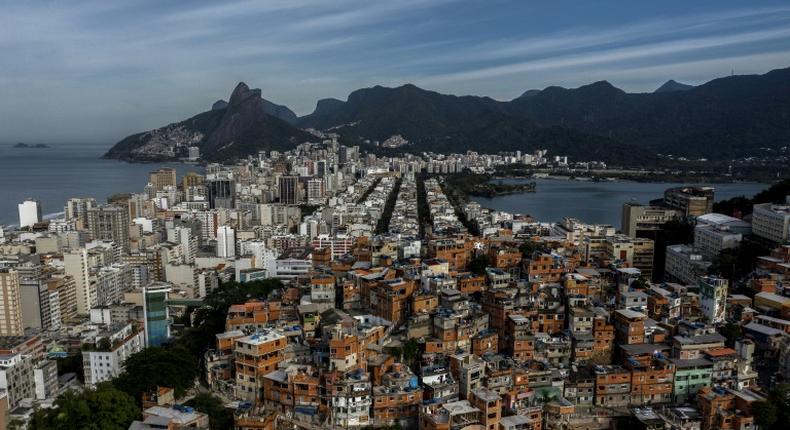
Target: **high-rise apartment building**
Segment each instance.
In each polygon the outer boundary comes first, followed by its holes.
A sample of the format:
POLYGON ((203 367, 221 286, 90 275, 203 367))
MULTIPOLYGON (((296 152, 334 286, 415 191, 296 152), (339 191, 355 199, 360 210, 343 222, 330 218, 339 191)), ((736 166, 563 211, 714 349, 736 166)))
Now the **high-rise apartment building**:
POLYGON ((621 229, 622 233, 631 237, 650 237, 639 235, 659 230, 667 222, 679 217, 679 212, 673 209, 657 206, 644 205, 637 202, 628 202, 623 205, 621 223, 621 229))
POLYGON ((207 194, 210 208, 220 208, 231 209, 234 207, 235 189, 235 183, 232 179, 224 177, 214 177, 206 181, 207 194))
POLYGON ((64 267, 66 274, 73 278, 75 287, 76 309, 78 315, 86 315, 90 313, 90 309, 97 304, 97 299, 95 285, 91 284, 89 269, 88 253, 86 248, 81 248, 64 254, 64 267))
POLYGON ((26 228, 31 227, 42 220, 42 214, 41 205, 39 201, 31 199, 28 199, 18 205, 19 223, 20 228, 26 228))
POLYGON ((87 227, 88 211, 90 209, 97 206, 96 200, 93 198, 70 198, 66 203, 64 210, 66 220, 76 220, 77 224, 77 228, 82 229, 87 227))
POLYGON ((122 248, 125 252, 129 252, 129 233, 130 219, 127 209, 119 206, 109 205, 92 208, 88 210, 88 226, 92 240, 112 240, 122 248))
POLYGON ((280 202, 284 204, 297 204, 299 201, 298 189, 299 181, 298 176, 281 176, 279 179, 279 190, 280 202))
POLYGON ((161 168, 157 170, 150 172, 149 177, 149 181, 152 185, 156 191, 160 191, 167 187, 176 187, 177 184, 176 171, 174 168, 161 168))
POLYGON ((131 290, 133 281, 133 271, 131 266, 127 264, 112 264, 114 265, 102 267, 96 275, 96 288, 97 306, 105 306, 120 302, 123 297, 123 292, 131 290))
POLYGON ((323 177, 319 178, 313 178, 307 181, 307 197, 309 201, 314 201, 323 199, 325 195, 325 182, 323 177))
POLYGON ((182 187, 185 192, 189 187, 199 186, 204 184, 205 178, 201 175, 195 172, 187 172, 182 178, 182 187))
POLYGON ((217 256, 223 258, 236 257, 236 238, 234 229, 229 226, 224 225, 217 228, 217 256))
POLYGON ((713 187, 674 187, 666 190, 664 194, 663 205, 673 208, 681 212, 684 217, 695 217, 710 213, 713 211, 714 194, 715 190, 713 187))
POLYGON ((3 268, 0 271, 0 305, 0 336, 20 336, 24 334, 21 311, 21 297, 19 272, 13 269, 3 268))
POLYGON ((167 302, 172 287, 168 284, 162 283, 154 283, 143 288, 144 321, 145 329, 145 341, 147 346, 160 346, 168 340, 170 336, 170 320, 167 302))
POLYGON ((21 400, 35 397, 34 366, 34 356, 18 352, 0 356, 0 391, 7 392, 8 408, 13 409, 20 405, 21 400))
POLYGON ((700 307, 708 322, 712 324, 724 322, 726 317, 726 304, 728 289, 728 285, 727 280, 714 277, 702 277, 699 282, 700 307))

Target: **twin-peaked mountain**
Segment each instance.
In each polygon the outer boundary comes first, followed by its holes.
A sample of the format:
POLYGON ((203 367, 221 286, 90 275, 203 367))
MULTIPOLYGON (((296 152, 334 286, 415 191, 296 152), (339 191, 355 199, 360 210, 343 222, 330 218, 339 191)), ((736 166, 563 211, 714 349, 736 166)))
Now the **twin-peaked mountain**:
POLYGON ((192 139, 209 159, 227 159, 253 153, 261 149, 285 149, 303 141, 317 140, 299 129, 304 127, 340 133, 344 143, 353 144, 368 141, 383 141, 398 134, 411 143, 400 148, 411 151, 460 152, 471 149, 483 152, 547 149, 553 154, 567 155, 576 160, 603 160, 616 163, 650 163, 658 153, 719 159, 753 155, 762 148, 776 148, 790 144, 790 69, 778 69, 762 75, 728 76, 694 87, 670 81, 652 93, 627 93, 603 81, 572 89, 556 87, 528 91, 512 101, 498 101, 487 97, 446 95, 422 89, 410 84, 395 88, 377 86, 352 92, 346 101, 331 99, 319 100, 314 113, 298 118, 287 108, 263 100, 258 92, 240 83, 226 106, 218 102, 213 110, 176 124, 126 138, 108 153, 108 157, 136 159, 161 143, 192 139))
POLYGON ((105 154, 105 158, 114 158, 132 161, 151 161, 173 159, 186 155, 187 147, 194 146, 199 147, 204 160, 230 160, 256 153, 261 150, 287 150, 302 142, 316 139, 292 124, 296 119, 296 115, 286 107, 274 104, 262 98, 260 89, 250 89, 245 83, 239 83, 234 90, 227 102, 221 100, 214 103, 211 110, 199 114, 186 120, 157 129, 128 136, 114 146, 105 154))

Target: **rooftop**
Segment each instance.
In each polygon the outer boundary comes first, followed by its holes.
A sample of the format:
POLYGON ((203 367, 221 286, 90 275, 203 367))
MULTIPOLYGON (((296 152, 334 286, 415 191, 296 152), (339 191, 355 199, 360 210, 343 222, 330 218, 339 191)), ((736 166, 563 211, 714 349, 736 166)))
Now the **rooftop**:
POLYGON ((278 339, 285 339, 285 336, 273 329, 269 330, 264 329, 253 334, 236 340, 239 342, 247 343, 257 345, 277 340, 278 339))
POLYGON ((501 399, 500 395, 494 391, 484 387, 480 387, 472 390, 472 393, 478 398, 484 401, 489 402, 497 401, 501 399))

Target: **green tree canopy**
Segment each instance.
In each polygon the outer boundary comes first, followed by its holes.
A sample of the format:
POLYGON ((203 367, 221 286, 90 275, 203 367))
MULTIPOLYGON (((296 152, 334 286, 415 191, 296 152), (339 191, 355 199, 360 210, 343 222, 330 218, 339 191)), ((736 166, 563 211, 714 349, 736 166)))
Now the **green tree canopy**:
POLYGON ((770 430, 787 430, 787 423, 790 423, 790 384, 778 384, 770 393, 766 401, 756 402, 753 406, 753 411, 756 423, 761 429, 770 430))
POLYGON ((199 393, 185 405, 190 406, 201 412, 206 413, 209 417, 211 430, 224 430, 233 428, 233 415, 231 411, 225 407, 221 399, 209 393, 199 393))
POLYGON ((752 406, 756 424, 763 429, 771 429, 777 421, 778 412, 775 404, 768 401, 760 401, 754 403, 752 406))
POLYGON ((232 282, 223 283, 219 288, 209 294, 204 301, 206 305, 194 310, 194 325, 183 331, 181 336, 175 341, 175 345, 187 349, 197 361, 207 349, 215 346, 216 334, 224 331, 227 312, 231 305, 245 302, 252 299, 262 299, 267 297, 274 291, 283 287, 282 282, 276 279, 267 279, 263 280, 244 283, 232 282))
POLYGON ((720 213, 731 216, 744 216, 752 213, 754 204, 769 203, 783 203, 787 195, 790 194, 790 179, 786 179, 773 183, 769 188, 762 191, 750 199, 744 196, 735 197, 728 200, 716 202, 713 207, 714 212, 720 213))
POLYGON ((469 271, 478 275, 485 275, 486 271, 485 271, 489 264, 489 260, 487 256, 483 254, 474 258, 468 265, 468 269, 469 271))
POLYGON ((759 244, 753 242, 748 240, 743 240, 739 246, 735 248, 724 249, 716 256, 712 259, 712 263, 708 270, 710 274, 717 275, 730 281, 731 288, 737 288, 737 282, 745 277, 755 269, 758 256, 768 255, 769 250, 759 244))
POLYGON ((537 242, 530 240, 523 242, 519 247, 519 249, 522 254, 523 258, 532 258, 535 252, 543 249, 543 245, 537 242))
POLYGON ((59 397, 54 404, 54 408, 36 410, 31 418, 30 427, 33 430, 66 429, 101 430, 127 430, 132 421, 141 417, 141 411, 132 397, 107 383, 98 386, 94 389, 89 388, 82 391, 69 390, 59 397))
POLYGON ((140 401, 142 394, 159 386, 174 388, 177 397, 181 396, 188 388, 192 387, 198 374, 197 360, 192 356, 190 351, 180 346, 173 347, 149 347, 129 357, 124 364, 124 370, 113 382, 114 386, 132 396, 136 401, 140 401))

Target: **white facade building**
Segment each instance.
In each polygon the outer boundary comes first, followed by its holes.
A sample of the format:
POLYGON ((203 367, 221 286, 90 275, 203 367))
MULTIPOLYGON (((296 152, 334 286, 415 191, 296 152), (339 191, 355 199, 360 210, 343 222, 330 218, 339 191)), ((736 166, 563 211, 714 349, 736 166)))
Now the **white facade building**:
POLYGON ((145 346, 145 335, 143 330, 135 331, 131 323, 130 323, 113 327, 108 331, 96 337, 97 350, 89 351, 83 351, 83 365, 85 384, 91 386, 110 380, 122 372, 124 363, 129 356, 142 350, 145 346), (99 343, 101 338, 107 338, 111 344, 109 350, 98 350, 99 343))
POLYGON ((236 256, 236 238, 234 229, 229 226, 224 225, 217 228, 217 256, 221 258, 231 258, 236 256))
POLYGON ((705 275, 711 262, 707 260, 695 249, 687 245, 672 245, 666 247, 665 275, 668 280, 678 282, 687 285, 695 285, 700 277, 705 275))
POLYGON ((18 205, 19 219, 19 224, 20 228, 24 228, 31 227, 42 220, 42 212, 40 202, 32 199, 28 199, 18 205))
POLYGON ((784 243, 788 241, 790 234, 790 205, 777 205, 769 203, 757 204, 753 206, 752 223, 753 234, 776 243, 784 243))
POLYGON ((81 248, 77 250, 70 252, 64 254, 64 263, 65 273, 73 278, 75 282, 77 306, 77 313, 81 315, 87 315, 92 307, 96 306, 97 300, 95 285, 91 285, 91 280, 89 272, 89 262, 87 249, 81 248))

